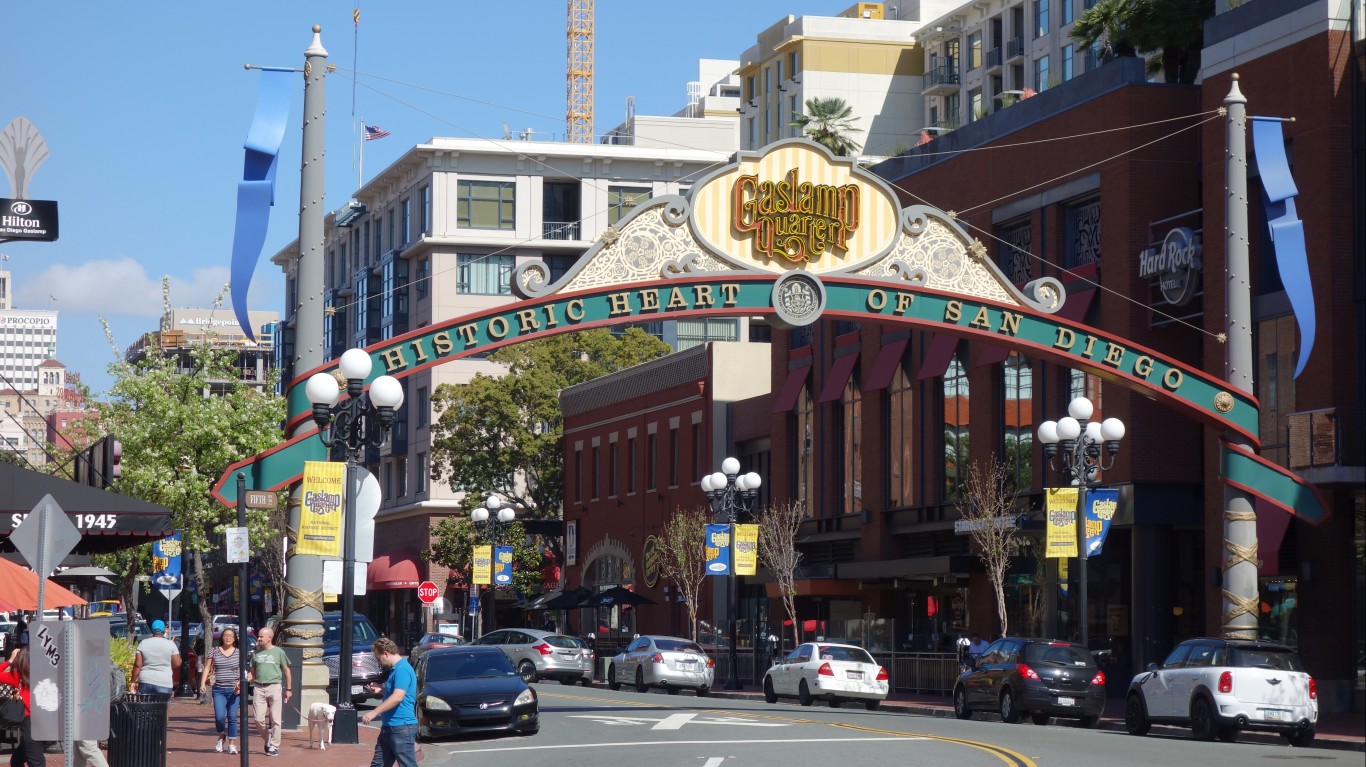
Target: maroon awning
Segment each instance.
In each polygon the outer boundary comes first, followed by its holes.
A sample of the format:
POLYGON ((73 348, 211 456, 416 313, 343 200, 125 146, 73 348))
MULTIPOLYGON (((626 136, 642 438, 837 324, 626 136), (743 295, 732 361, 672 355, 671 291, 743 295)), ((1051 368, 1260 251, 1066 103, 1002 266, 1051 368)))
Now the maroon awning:
POLYGON ((788 375, 775 399, 772 412, 777 413, 791 411, 811 371, 811 365, 804 365, 788 371, 788 375))
POLYGON ((863 386, 863 391, 875 391, 885 388, 889 385, 902 358, 909 342, 908 338, 890 342, 882 347, 876 359, 871 373, 863 386))
POLYGON ((1270 577, 1279 575, 1279 550, 1292 517, 1290 513, 1258 498, 1255 503, 1256 519, 1257 545, 1260 562, 1257 574, 1261 577, 1270 577))
POLYGON ((367 570, 367 589, 377 590, 388 589, 416 588, 424 579, 419 555, 413 551, 404 549, 386 552, 376 556, 369 564, 367 570))
POLYGON ((0 551, 14 551, 8 539, 14 528, 49 494, 70 518, 83 536, 72 553, 83 554, 112 552, 170 536, 174 531, 170 510, 165 507, 113 492, 99 489, 54 476, 0 462, 0 551))
POLYGON ((817 402, 828 402, 838 400, 842 395, 846 385, 859 358, 859 354, 854 353, 835 358, 828 372, 817 402))

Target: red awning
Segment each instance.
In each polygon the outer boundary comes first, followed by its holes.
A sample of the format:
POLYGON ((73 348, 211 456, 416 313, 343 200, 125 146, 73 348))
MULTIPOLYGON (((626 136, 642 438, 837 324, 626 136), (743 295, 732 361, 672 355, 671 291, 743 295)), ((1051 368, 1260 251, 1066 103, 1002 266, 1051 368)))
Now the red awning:
POLYGON ((378 555, 369 563, 367 573, 367 589, 373 590, 415 588, 421 584, 423 567, 418 554, 410 550, 397 550, 378 555))
POLYGON ((1260 499, 1255 500, 1257 541, 1258 553, 1260 560, 1258 575, 1262 577, 1279 576, 1279 550, 1292 517, 1290 513, 1260 499))
POLYGON ((873 391, 885 388, 889 385, 902 358, 909 342, 908 338, 890 342, 882 347, 875 361, 872 372, 863 387, 863 391, 873 391))
POLYGON ((826 402, 835 401, 840 399, 859 357, 858 353, 852 353, 835 359, 830 368, 817 402, 826 402))
POLYGON ((917 380, 922 380, 943 377, 956 350, 960 339, 955 336, 943 334, 936 334, 930 342, 917 375, 917 380))
POLYGON ((798 397, 811 371, 811 365, 803 365, 803 366, 789 370, 787 377, 774 402, 773 409, 774 413, 791 411, 795 405, 798 397))

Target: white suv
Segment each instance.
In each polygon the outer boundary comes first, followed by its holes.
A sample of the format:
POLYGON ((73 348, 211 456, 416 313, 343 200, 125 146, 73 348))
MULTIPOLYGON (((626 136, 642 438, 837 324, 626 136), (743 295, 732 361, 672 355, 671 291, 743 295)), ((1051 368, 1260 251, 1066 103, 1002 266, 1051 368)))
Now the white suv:
POLYGON ((1186 640, 1176 647, 1160 667, 1154 663, 1131 680, 1125 706, 1126 731, 1134 735, 1147 734, 1151 723, 1190 725, 1195 739, 1233 741, 1239 730, 1277 731, 1294 746, 1307 746, 1313 739, 1318 716, 1317 688, 1291 647, 1259 641, 1202 638, 1186 640))

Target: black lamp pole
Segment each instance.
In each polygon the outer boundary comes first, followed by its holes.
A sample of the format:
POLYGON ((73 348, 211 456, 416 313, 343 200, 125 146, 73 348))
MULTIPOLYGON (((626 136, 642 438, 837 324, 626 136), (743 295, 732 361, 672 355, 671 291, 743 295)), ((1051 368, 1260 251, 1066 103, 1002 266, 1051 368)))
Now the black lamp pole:
POLYGON ((757 497, 761 479, 755 471, 741 476, 739 460, 729 456, 722 462, 722 471, 701 478, 701 485, 715 517, 731 526, 730 537, 731 545, 730 572, 727 578, 727 608, 729 643, 728 653, 729 667, 723 690, 738 690, 742 688, 739 678, 737 649, 738 631, 737 600, 738 578, 734 553, 734 526, 737 520, 748 516, 757 497))
POLYGON ((358 720, 351 693, 353 658, 356 499, 360 463, 366 448, 380 448, 395 420, 395 409, 403 403, 402 385, 390 376, 380 376, 372 383, 369 395, 364 392, 365 380, 372 368, 368 353, 358 349, 352 349, 343 354, 339 367, 346 386, 347 398, 338 404, 339 382, 327 373, 316 373, 307 383, 308 396, 313 405, 313 419, 318 426, 320 440, 336 454, 340 452, 346 463, 346 493, 344 511, 341 635, 338 662, 337 699, 332 734, 333 741, 342 744, 358 744, 358 720))
MULTIPOLYGON (((476 525, 483 523, 487 529, 490 545, 491 569, 496 572, 497 527, 500 522, 506 523, 515 519, 515 511, 512 505, 504 505, 500 498, 490 495, 483 506, 474 510, 470 516, 476 525)), ((491 582, 488 589, 487 628, 481 633, 486 634, 496 630, 497 623, 496 612, 496 598, 497 590, 496 575, 491 574, 491 582)))

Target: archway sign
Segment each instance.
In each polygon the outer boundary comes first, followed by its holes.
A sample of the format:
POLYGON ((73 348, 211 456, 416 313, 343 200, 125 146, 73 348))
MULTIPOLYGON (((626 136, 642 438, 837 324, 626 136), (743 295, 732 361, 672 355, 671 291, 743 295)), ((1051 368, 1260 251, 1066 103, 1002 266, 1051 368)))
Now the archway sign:
MULTIPOLYGON (((765 315, 784 327, 805 327, 823 316, 916 328, 991 343, 1104 377, 1204 423, 1259 445, 1257 400, 1207 373, 1126 339, 1057 316, 1067 299, 1063 284, 1050 276, 1016 288, 990 259, 985 245, 969 236, 948 214, 927 206, 902 207, 892 189, 879 178, 806 139, 788 139, 756 152, 740 152, 733 163, 700 180, 690 197, 662 196, 637 206, 618 228, 608 228, 571 271, 552 284, 548 267, 539 261, 522 264, 514 272, 512 289, 524 300, 423 328, 369 347, 375 376, 386 374, 401 378, 423 369, 517 342, 584 329, 633 322, 703 316, 765 315)), ((1313 523, 1327 513, 1314 489, 1289 472, 1254 455, 1224 447, 1223 479, 1313 523)), ((223 504, 235 504, 234 472, 246 471, 253 489, 274 491, 300 479, 305 460, 326 460, 322 443, 307 433, 228 468, 213 492, 223 504)), ((294 378, 287 390, 291 429, 311 416, 304 385, 310 375, 335 369, 336 360, 294 378)))

